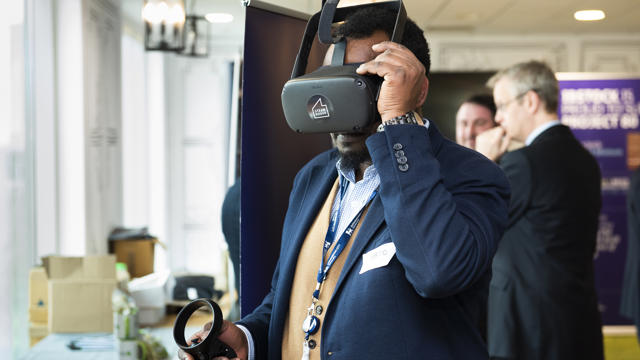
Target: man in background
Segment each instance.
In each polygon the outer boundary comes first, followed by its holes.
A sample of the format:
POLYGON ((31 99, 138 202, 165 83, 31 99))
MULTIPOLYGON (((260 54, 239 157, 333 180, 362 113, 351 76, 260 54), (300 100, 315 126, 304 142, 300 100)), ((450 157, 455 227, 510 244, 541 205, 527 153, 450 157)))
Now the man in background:
POLYGON ((470 97, 463 102, 459 108, 456 115, 456 143, 475 150, 476 142, 476 136, 483 132, 496 126, 495 120, 496 108, 492 94, 477 94, 470 97))
POLYGON ((630 184, 627 196, 627 211, 628 233, 627 252, 623 282, 621 299, 620 314, 633 320, 636 326, 636 334, 640 343, 640 168, 636 168, 631 175, 630 184))
POLYGON ((599 166, 593 157, 573 135, 570 129, 559 122, 557 117, 558 95, 558 83, 552 70, 544 63, 532 61, 515 65, 499 72, 489 80, 488 84, 492 89, 497 110, 496 121, 500 126, 477 137, 477 150, 498 163, 504 171, 512 187, 508 227, 499 245, 492 267, 493 273, 489 294, 488 339, 489 354, 494 359, 542 360, 591 359, 603 360, 601 323, 594 281, 593 255, 595 250, 601 199, 599 166), (525 146, 518 150, 505 152, 512 139, 524 142, 525 146))

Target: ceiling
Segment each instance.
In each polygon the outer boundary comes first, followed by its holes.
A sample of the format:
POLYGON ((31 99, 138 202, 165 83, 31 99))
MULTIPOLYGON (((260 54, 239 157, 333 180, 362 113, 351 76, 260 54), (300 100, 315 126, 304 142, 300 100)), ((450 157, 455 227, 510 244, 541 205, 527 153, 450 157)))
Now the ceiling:
MULTIPOLYGON (((640 0, 465 0, 404 0, 408 15, 421 27, 427 31, 435 31, 483 33, 506 35, 534 33, 613 33, 640 32, 640 0), (603 21, 589 22, 578 22, 573 19, 573 12, 584 9, 601 9, 607 14, 603 21)), ((226 12, 234 15, 236 27, 241 27, 244 11, 241 0, 186 0, 187 8, 195 8, 194 12, 200 14, 211 12, 226 12)), ((321 0, 262 0, 260 1, 307 13, 314 13, 320 9, 321 0)), ((121 0, 124 12, 129 17, 139 18, 143 0, 121 0)), ((362 0, 342 0, 339 5, 346 5, 372 1, 362 0)))
POLYGON ((505 34, 522 33, 578 33, 591 32, 595 33, 618 32, 635 32, 640 31, 640 0, 609 0, 605 1, 581 0, 482 0, 478 1, 470 0, 434 0, 430 1, 412 0, 407 0, 405 4, 408 12, 423 29, 430 30, 459 30, 505 34), (604 20, 593 22, 579 22, 573 19, 573 12, 585 9, 602 9, 607 16, 604 20))

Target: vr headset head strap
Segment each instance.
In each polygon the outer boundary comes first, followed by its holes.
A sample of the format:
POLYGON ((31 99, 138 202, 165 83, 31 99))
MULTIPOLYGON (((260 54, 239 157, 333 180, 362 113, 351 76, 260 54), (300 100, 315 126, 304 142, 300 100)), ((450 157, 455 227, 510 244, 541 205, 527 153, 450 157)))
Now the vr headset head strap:
POLYGON ((301 45, 295 61, 294 67, 292 72, 291 79, 304 75, 307 66, 309 54, 313 44, 314 37, 318 30, 318 25, 321 13, 322 12, 318 12, 312 16, 308 22, 305 31, 301 45))
MULTIPOLYGON (((308 57, 313 43, 313 37, 317 33, 321 43, 326 44, 336 44, 343 43, 346 48, 346 39, 339 37, 334 38, 331 33, 332 24, 335 22, 343 21, 346 17, 357 10, 369 7, 382 7, 397 11, 397 15, 393 33, 391 37, 391 41, 399 43, 402 39, 404 28, 406 21, 406 12, 402 0, 368 4, 337 8, 339 0, 322 0, 322 10, 312 16, 307 25, 300 49, 296 58, 295 64, 292 72, 291 79, 304 75, 308 61, 308 57)), ((332 65, 342 65, 344 62, 344 48, 340 49, 337 45, 334 50, 334 54, 332 58, 332 65), (341 60, 337 59, 341 56, 341 60)))
POLYGON ((398 14, 396 18, 396 22, 394 28, 393 33, 390 40, 393 42, 399 43, 402 41, 407 17, 406 10, 401 0, 398 0, 398 14))
POLYGON ((344 65, 345 56, 346 48, 346 39, 342 37, 339 41, 334 44, 334 50, 333 52, 331 65, 334 66, 340 66, 344 65))

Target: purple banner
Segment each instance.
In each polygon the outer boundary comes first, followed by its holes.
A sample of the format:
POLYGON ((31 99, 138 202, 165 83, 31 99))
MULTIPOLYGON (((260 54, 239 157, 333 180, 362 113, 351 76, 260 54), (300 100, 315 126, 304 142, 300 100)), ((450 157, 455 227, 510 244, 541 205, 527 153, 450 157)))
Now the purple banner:
POLYGON ((627 226, 626 199, 631 170, 640 165, 640 76, 631 76, 624 78, 614 78, 596 74, 558 74, 560 91, 559 116, 563 124, 571 127, 575 135, 594 156, 600 165, 602 176, 602 205, 595 257, 595 277, 603 325, 612 325, 633 324, 630 320, 619 315, 621 290, 627 247, 627 226))

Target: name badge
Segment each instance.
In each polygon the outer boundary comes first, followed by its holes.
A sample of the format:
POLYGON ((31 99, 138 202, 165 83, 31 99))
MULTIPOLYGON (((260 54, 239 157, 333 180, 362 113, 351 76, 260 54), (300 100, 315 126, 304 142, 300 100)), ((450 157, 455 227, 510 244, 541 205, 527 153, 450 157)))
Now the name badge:
POLYGON ((363 255, 363 263, 361 268, 359 274, 362 274, 370 270, 385 266, 388 264, 395 254, 396 250, 395 244, 393 242, 389 242, 382 245, 364 254, 363 255))

